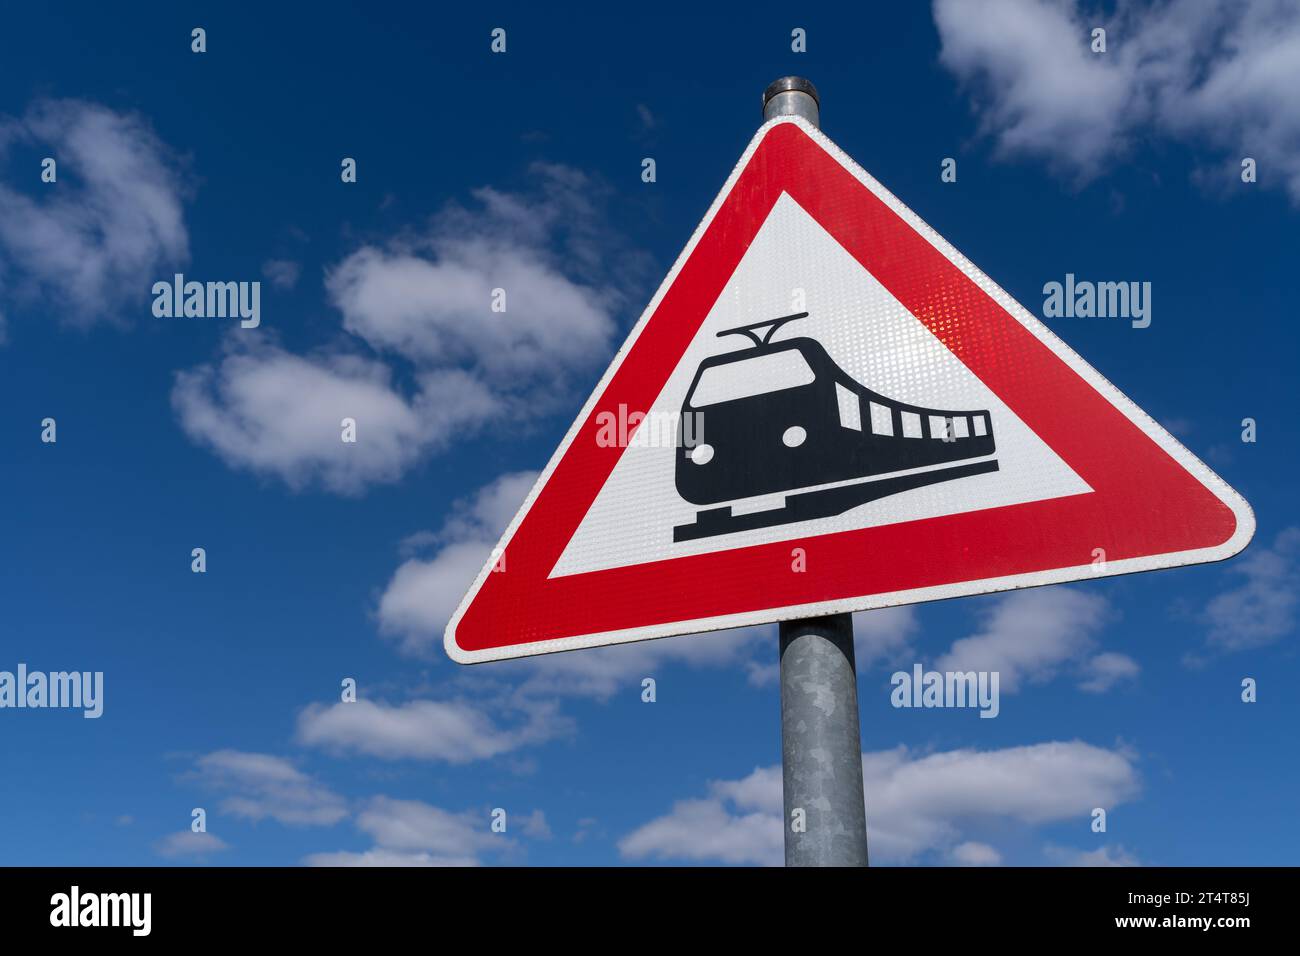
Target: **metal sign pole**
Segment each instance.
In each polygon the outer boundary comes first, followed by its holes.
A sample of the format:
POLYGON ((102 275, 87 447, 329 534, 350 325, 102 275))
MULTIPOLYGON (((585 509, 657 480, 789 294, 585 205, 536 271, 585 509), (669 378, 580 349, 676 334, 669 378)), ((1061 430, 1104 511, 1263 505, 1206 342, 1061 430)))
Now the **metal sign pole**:
MULTIPOLYGON (((787 866, 867 866, 868 859, 852 617, 849 613, 784 622, 779 626, 785 861, 787 866)), ((797 115, 819 128, 819 97, 812 83, 800 77, 784 77, 770 84, 763 96, 763 120, 785 115, 797 115)))

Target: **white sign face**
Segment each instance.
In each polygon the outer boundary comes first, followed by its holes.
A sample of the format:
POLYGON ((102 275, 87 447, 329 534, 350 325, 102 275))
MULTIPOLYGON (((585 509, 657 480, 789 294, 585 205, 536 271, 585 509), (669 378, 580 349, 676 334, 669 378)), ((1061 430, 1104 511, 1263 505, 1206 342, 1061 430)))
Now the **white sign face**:
MULTIPOLYGON (((551 575, 574 574, 756 544, 901 522, 1090 492, 1090 488, 948 349, 788 195, 783 193, 647 416, 642 444, 628 447, 561 556, 551 575), (936 482, 852 506, 840 513, 676 542, 672 529, 692 522, 701 508, 684 499, 676 486, 678 426, 698 366, 709 357, 726 354, 739 360, 716 368, 738 376, 732 394, 782 384, 779 369, 761 366, 763 355, 747 361, 742 357, 756 348, 744 335, 717 336, 721 331, 804 310, 808 316, 785 324, 771 337, 774 344, 807 338, 821 344, 836 368, 883 397, 924 409, 988 410, 996 451, 959 459, 998 462, 998 470, 954 481, 936 482)), ((960 453, 960 437, 945 444, 938 426, 926 440, 920 414, 901 419, 907 434, 892 436, 892 409, 843 387, 827 390, 800 420, 774 425, 754 468, 775 467, 780 457, 795 458, 809 448, 788 448, 782 439, 786 427, 812 428, 830 418, 829 446, 850 455, 853 441, 872 444, 871 459, 856 477, 822 482, 811 459, 795 490, 830 488, 914 472, 942 472, 944 466, 928 462, 908 469, 909 444, 934 442, 960 453), (885 458, 897 448, 898 462, 885 458)), ((766 513, 776 522, 788 495, 777 491, 733 502, 733 512, 766 513)), ((709 405, 698 401, 721 396, 695 396, 699 420, 693 437, 711 445, 709 405)), ((699 469, 725 465, 719 453, 699 469)), ((800 357, 798 349, 770 357, 800 357)), ((965 423, 966 437, 980 437, 965 423)))
POLYGON ((787 116, 764 125, 555 455, 446 630, 448 654, 467 663, 1217 560, 1237 553, 1253 535, 1254 518, 1242 498, 804 120, 787 116))

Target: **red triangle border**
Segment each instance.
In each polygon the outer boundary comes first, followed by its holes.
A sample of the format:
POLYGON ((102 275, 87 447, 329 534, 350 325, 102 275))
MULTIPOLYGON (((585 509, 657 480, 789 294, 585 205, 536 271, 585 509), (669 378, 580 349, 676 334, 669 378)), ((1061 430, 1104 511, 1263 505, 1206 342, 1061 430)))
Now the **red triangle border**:
POLYGON ((502 540, 505 571, 485 567, 446 629, 445 647, 454 659, 466 663, 1091 577, 1098 572, 1094 549, 1105 549, 1105 575, 1225 558, 1246 546, 1255 524, 1247 503, 1046 329, 804 121, 789 116, 763 126, 710 212, 502 540), (947 346, 1093 489, 1092 493, 553 578, 551 571, 624 450, 598 445, 596 417, 603 410, 650 409, 782 192, 788 194, 947 346), (789 573, 793 547, 805 548, 808 573, 789 573))

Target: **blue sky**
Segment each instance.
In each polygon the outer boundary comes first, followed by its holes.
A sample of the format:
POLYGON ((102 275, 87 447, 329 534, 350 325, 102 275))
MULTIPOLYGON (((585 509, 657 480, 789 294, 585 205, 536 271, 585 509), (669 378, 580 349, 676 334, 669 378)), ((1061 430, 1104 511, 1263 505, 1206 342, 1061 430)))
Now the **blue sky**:
POLYGON ((1152 282, 1153 322, 1051 318, 1050 327, 1247 497, 1259 520, 1254 544, 1228 563, 858 615, 859 682, 873 860, 882 863, 1294 864, 1300 775, 1292 758, 1300 517, 1295 503, 1297 334, 1292 297, 1300 190, 1300 10, 1280 3, 1114 5, 944 1, 887 11, 747 5, 741 13, 672 5, 554 15, 533 5, 435 14, 375 4, 321 4, 306 12, 164 5, 11 10, 0 38, 0 485, 0 669, 104 671, 104 716, 53 710, 0 710, 2 864, 314 863, 757 864, 780 861, 780 737, 774 626, 462 669, 442 654, 442 623, 753 134, 763 86, 786 72, 810 76, 822 90, 825 133, 1030 310, 1041 312, 1043 284, 1065 276, 1152 282), (964 638, 1003 671, 1001 716, 891 708, 890 673, 953 660, 964 638), (262 281, 261 324, 153 317, 149 287, 177 271, 201 280, 262 281), (508 273, 532 325, 479 335, 468 303, 490 284, 483 262, 508 273), (347 457, 322 438, 349 407, 364 408, 365 455, 347 457), (1108 28, 1107 53, 1087 51, 1092 26, 1108 28), (1090 832, 1091 807, 1109 808, 1107 833, 1090 832), (207 836, 189 832, 193 807, 208 810, 207 836), (358 703, 338 702, 343 677, 359 682, 358 703), (1258 680, 1259 703, 1240 702, 1242 678, 1258 680), (43 157, 58 159, 58 183, 41 183, 43 157), (507 53, 491 55, 489 32, 506 28, 507 53), (1257 159, 1258 182, 1240 182, 1241 158, 1257 159), (207 549, 207 573, 190 573, 192 548, 207 549), (790 52, 792 28, 807 29, 807 53, 790 52), (958 160, 957 183, 939 181, 944 157, 958 160), (207 29, 207 53, 190 52, 193 27, 207 29), (342 158, 357 159, 357 182, 340 182, 342 158), (645 676, 658 681, 657 703, 640 702, 645 676), (496 807, 508 811, 506 834, 487 828, 496 807), (44 418, 57 419, 57 443, 40 442, 44 418), (656 159, 657 182, 640 181, 642 158, 656 159), (1240 440, 1245 417, 1257 419, 1258 441, 1240 440))

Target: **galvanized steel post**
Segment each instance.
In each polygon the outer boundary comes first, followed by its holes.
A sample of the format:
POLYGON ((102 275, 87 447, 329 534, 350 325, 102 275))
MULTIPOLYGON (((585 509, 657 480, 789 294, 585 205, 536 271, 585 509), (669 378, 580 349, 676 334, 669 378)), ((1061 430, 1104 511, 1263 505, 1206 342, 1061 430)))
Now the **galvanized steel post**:
MULTIPOLYGON (((843 614, 780 623, 780 663, 785 861, 787 866, 867 866, 868 859, 852 616, 843 614)), ((800 77, 783 77, 770 84, 763 96, 763 120, 785 115, 797 115, 819 128, 820 108, 818 93, 812 83, 800 77)))

